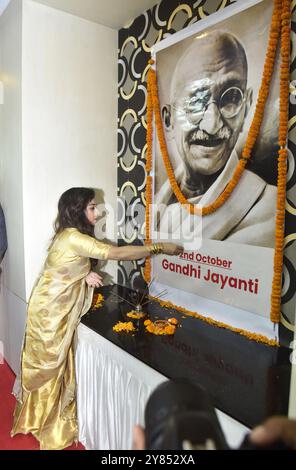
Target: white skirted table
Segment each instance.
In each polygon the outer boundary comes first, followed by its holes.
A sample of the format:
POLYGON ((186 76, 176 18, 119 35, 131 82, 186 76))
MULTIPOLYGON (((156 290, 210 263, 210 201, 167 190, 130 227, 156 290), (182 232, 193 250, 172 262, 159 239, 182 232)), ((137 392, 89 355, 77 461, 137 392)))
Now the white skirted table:
MULTIPOLYGON (((76 357, 77 394, 79 429, 79 439, 87 450, 128 450, 132 448, 132 431, 135 424, 144 424, 144 412, 146 403, 152 391, 167 378, 86 326, 81 323, 78 328, 78 341, 76 357)), ((218 417, 227 440, 230 446, 235 448, 240 444, 248 428, 221 412, 217 410, 218 417)))

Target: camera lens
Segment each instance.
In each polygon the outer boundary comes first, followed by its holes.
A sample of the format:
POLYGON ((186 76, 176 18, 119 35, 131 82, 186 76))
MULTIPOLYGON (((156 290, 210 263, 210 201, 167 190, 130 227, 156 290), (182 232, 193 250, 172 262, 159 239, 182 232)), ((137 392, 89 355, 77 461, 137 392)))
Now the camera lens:
POLYGON ((166 382, 157 387, 150 397, 146 406, 145 413, 145 422, 146 448, 156 450, 174 450, 183 449, 185 440, 194 448, 202 449, 209 445, 216 449, 226 449, 227 445, 217 417, 214 409, 209 400, 206 391, 201 387, 182 380, 175 380, 166 382))

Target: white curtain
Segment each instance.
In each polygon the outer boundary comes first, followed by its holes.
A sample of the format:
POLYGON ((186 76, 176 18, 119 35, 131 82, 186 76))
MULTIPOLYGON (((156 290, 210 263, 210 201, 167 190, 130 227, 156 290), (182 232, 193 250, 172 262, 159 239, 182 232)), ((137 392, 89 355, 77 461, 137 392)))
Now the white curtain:
MULTIPOLYGON (((144 424, 144 409, 150 393, 161 383, 168 379, 81 323, 78 328, 78 342, 76 354, 77 399, 79 430, 79 441, 89 450, 128 450, 132 448, 132 431, 135 424, 144 424)), ((248 429, 238 422, 216 409, 220 423, 230 446, 234 448, 238 447, 248 429)))
POLYGON ((132 448, 132 431, 135 424, 144 424, 144 411, 147 400, 153 389, 160 383, 166 380, 166 378, 85 326, 80 324, 78 330, 78 344, 76 354, 77 400, 78 407, 79 439, 87 449, 127 450, 132 448))

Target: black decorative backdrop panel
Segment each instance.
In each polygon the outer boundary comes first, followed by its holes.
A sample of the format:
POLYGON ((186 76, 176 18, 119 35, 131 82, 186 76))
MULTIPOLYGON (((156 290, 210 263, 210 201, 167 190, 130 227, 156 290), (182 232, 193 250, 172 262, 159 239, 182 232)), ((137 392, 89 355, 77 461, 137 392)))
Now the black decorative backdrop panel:
MULTIPOLYGON (((215 12, 227 7, 236 2, 229 0, 188 0, 183 2, 175 0, 163 0, 137 18, 127 27, 119 30, 118 87, 118 191, 119 200, 118 215, 119 245, 127 243, 136 245, 144 243, 145 225, 145 183, 146 175, 145 171, 146 145, 146 92, 147 64, 150 57, 150 49, 155 43, 176 32, 215 12)), ((292 339, 292 326, 295 322, 296 262, 296 172, 295 168, 296 130, 296 88, 293 82, 296 78, 296 49, 295 44, 296 20, 296 7, 295 2, 291 2, 293 8, 292 21, 292 50, 289 148, 290 150, 287 190, 286 231, 286 240, 282 303, 283 323, 281 327, 281 337, 287 345, 292 339)), ((135 278, 143 273, 145 259, 138 262, 120 262, 118 269, 118 283, 132 286, 135 278)))

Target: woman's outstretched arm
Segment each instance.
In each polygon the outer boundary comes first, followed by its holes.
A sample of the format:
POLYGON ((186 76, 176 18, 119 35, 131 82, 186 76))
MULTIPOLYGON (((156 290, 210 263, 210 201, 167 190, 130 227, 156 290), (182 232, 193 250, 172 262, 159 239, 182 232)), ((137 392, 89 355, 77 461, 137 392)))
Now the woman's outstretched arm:
POLYGON ((69 236, 69 248, 73 250, 77 255, 104 260, 135 260, 144 258, 153 255, 161 253, 169 255, 180 255, 183 251, 183 247, 177 245, 172 243, 159 243, 143 246, 137 246, 127 245, 120 247, 115 247, 109 244, 103 243, 88 235, 80 233, 77 229, 69 236))
MULTIPOLYGON (((111 246, 108 254, 107 259, 114 260, 136 260, 144 258, 157 253, 153 252, 153 245, 143 246, 137 246, 127 245, 120 247, 115 247, 111 246)), ((155 244, 159 246, 159 253, 170 255, 180 255, 183 251, 183 247, 177 245, 172 243, 161 243, 159 244, 155 244)))

